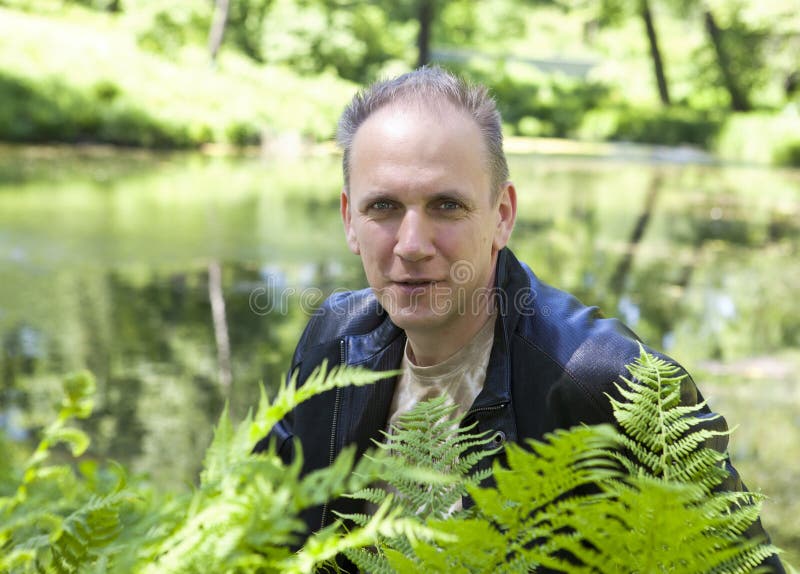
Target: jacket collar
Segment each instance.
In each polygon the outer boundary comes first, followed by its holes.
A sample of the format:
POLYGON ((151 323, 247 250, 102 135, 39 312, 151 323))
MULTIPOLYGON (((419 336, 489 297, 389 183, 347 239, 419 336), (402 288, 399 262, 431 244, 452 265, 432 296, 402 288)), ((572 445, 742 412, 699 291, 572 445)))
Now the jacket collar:
POLYGON ((470 412, 501 406, 511 402, 511 338, 519 319, 520 296, 529 284, 527 274, 513 254, 507 247, 499 251, 496 271, 494 295, 498 315, 496 320, 494 342, 487 367, 486 377, 483 389, 474 402, 470 412))
MULTIPOLYGON (((496 267, 494 296, 497 307, 498 318, 496 322, 494 343, 490 356, 484 388, 477 398, 471 411, 488 408, 511 402, 511 377, 510 340, 519 319, 520 311, 526 301, 526 290, 530 294, 530 281, 527 273, 510 250, 506 247, 499 252, 496 267)), ((397 369, 403 356, 393 347, 402 347, 405 342, 405 333, 389 319, 388 314, 380 310, 385 318, 376 328, 363 334, 345 336, 346 357, 345 362, 350 365, 361 365, 376 370, 397 369), (391 346, 393 351, 387 352, 391 346), (387 359, 394 363, 388 364, 387 359)), ((360 392, 367 392, 368 387, 362 387, 360 392)))

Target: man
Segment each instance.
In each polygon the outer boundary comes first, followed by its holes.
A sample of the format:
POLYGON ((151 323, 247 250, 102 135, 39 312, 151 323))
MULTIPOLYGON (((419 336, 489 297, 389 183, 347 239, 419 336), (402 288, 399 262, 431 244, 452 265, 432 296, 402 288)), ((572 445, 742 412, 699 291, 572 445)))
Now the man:
MULTIPOLYGON (((370 289, 332 296, 309 323, 297 347, 290 371, 302 382, 320 363, 357 365, 380 371, 402 369, 402 375, 371 386, 341 388, 304 403, 263 442, 275 438, 280 455, 287 461, 293 457, 296 439, 302 444, 305 472, 329 465, 346 444, 355 444, 360 454, 400 415, 419 401, 444 393, 464 417, 464 424, 477 423, 477 431, 490 431, 496 444, 540 438, 557 428, 614 421, 607 396, 639 351, 636 336, 617 320, 600 318, 595 308, 585 307, 572 296, 544 284, 506 248, 515 221, 517 201, 503 152, 499 113, 484 87, 470 86, 439 68, 426 68, 374 85, 354 98, 340 119, 338 140, 343 149, 344 187, 341 196, 341 211, 348 247, 361 257, 370 289)), ((332 509, 325 506, 305 516, 312 530, 331 522, 332 509)), ((693 383, 687 384, 685 400, 695 402, 700 398, 693 383)), ((335 508, 347 512, 359 511, 352 501, 339 501, 335 508)), ((742 488, 732 467, 729 488, 742 488)))

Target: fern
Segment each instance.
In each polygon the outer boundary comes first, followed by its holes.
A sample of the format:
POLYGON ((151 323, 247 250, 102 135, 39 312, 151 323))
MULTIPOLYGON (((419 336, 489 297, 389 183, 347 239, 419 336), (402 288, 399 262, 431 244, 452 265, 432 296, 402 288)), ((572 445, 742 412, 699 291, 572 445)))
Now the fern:
POLYGON ((225 409, 206 455, 200 483, 190 496, 164 498, 142 483, 131 489, 119 469, 116 484, 108 486, 92 465, 50 464, 50 450, 56 443, 65 443, 76 457, 86 449, 89 440, 69 422, 91 413, 93 381, 87 374, 68 379, 58 419, 48 427, 9 495, 0 497, 0 572, 21 572, 311 572, 344 553, 369 572, 530 572, 542 567, 570 573, 696 572, 719 573, 749 572, 776 549, 757 540, 743 540, 742 535, 757 518, 762 497, 758 494, 714 491, 725 477, 725 454, 704 448, 709 442, 722 442, 727 432, 711 428, 701 405, 681 405, 681 374, 677 368, 643 352, 630 370, 632 379, 617 387, 624 400, 611 400, 621 431, 605 425, 554 432, 546 441, 506 446, 506 467, 494 464, 494 487, 480 486, 489 473, 470 470, 490 452, 486 435, 455 426, 443 399, 418 405, 376 451, 356 462, 354 449, 346 449, 331 466, 300 477, 301 456, 287 467, 272 449, 258 455, 250 455, 254 443, 296 405, 312 395, 349 383, 367 384, 388 375, 343 369, 317 370, 300 389, 293 378, 271 402, 263 394, 256 413, 234 427, 225 409), (296 554, 288 549, 306 535, 300 512, 340 496, 352 496, 378 506, 374 514, 349 515, 310 537, 296 554), (450 507, 467 492, 475 502, 475 508, 449 515, 450 507))
POLYGON ((80 456, 89 445, 89 439, 82 430, 68 425, 72 419, 89 417, 93 408, 94 380, 90 373, 83 372, 66 378, 64 382, 64 395, 56 420, 46 428, 39 444, 23 469, 22 476, 13 496, 0 499, 0 543, 4 551, 0 559, 0 572, 52 571, 57 572, 74 572, 101 559, 106 560, 108 556, 105 551, 121 532, 120 508, 133 499, 133 494, 127 490, 123 471, 117 471, 117 482, 109 494, 98 490, 98 480, 91 485, 82 482, 69 465, 47 465, 53 446, 64 443, 75 457, 80 456))
MULTIPOLYGON (((494 465, 495 488, 468 487, 476 505, 477 515, 463 520, 429 521, 429 525, 437 529, 447 529, 457 540, 448 544, 420 542, 413 549, 424 570, 475 572, 526 572, 539 566, 578 573, 559 553, 581 538, 566 519, 586 505, 596 504, 607 497, 605 493, 574 496, 576 489, 595 485, 620 475, 609 451, 616 446, 618 437, 609 425, 594 427, 580 427, 567 431, 559 431, 549 436, 548 442, 528 441, 528 451, 518 445, 508 445, 506 449, 508 468, 494 465)), ((392 560, 395 567, 402 572, 411 571, 396 561, 392 560)))
POLYGON ((681 384, 688 377, 677 366, 647 353, 640 346, 640 357, 627 368, 634 380, 623 378, 625 386, 615 385, 625 401, 619 401, 609 396, 615 417, 623 432, 623 443, 629 453, 619 459, 632 476, 640 474, 678 482, 700 484, 708 493, 728 476, 723 466, 727 453, 701 447, 715 438, 728 436, 728 431, 703 428, 720 417, 709 418, 701 415, 706 402, 693 405, 681 405, 681 384))
POLYGON ((407 532, 422 535, 428 531, 420 525, 414 526, 400 519, 396 513, 385 513, 364 524, 362 528, 343 534, 339 524, 310 537, 301 552, 292 556, 288 547, 300 541, 306 526, 299 517, 301 511, 324 503, 335 497, 362 489, 385 472, 385 463, 376 458, 363 458, 356 463, 354 449, 347 449, 328 467, 313 472, 301 478, 302 453, 287 467, 272 449, 258 455, 250 455, 256 441, 298 404, 316 394, 351 383, 362 385, 382 379, 388 375, 350 368, 334 368, 328 373, 324 364, 313 373, 299 389, 294 378, 280 389, 275 399, 270 402, 263 391, 255 418, 251 413, 234 429, 225 409, 205 458, 200 485, 190 501, 185 515, 156 548, 154 559, 144 566, 143 572, 238 571, 280 572, 285 571, 305 571, 345 549, 374 543, 376 537, 384 533, 407 532))
MULTIPOLYGON (((614 497, 597 504, 587 505, 569 517, 569 524, 581 533, 581 543, 570 546, 569 551, 594 572, 612 573, 669 571, 678 574, 690 574, 700 572, 750 572, 765 558, 775 550, 757 540, 744 540, 740 538, 741 528, 731 530, 727 515, 730 500, 725 497, 709 496, 702 486, 659 480, 648 477, 639 477, 632 482, 633 488, 615 490, 614 497)), ((747 524, 753 522, 757 516, 756 506, 749 506, 747 524)))
POLYGON ((398 371, 374 372, 361 368, 342 365, 335 366, 328 371, 326 360, 311 373, 302 386, 297 387, 297 372, 286 382, 282 383, 274 400, 270 401, 262 388, 261 398, 256 416, 249 423, 249 439, 254 445, 257 440, 264 436, 282 419, 298 405, 319 394, 337 388, 347 386, 361 386, 374 383, 387 377, 397 375, 398 371))
POLYGON ((120 507, 130 499, 129 493, 119 492, 103 497, 96 497, 64 519, 59 532, 53 538, 51 549, 54 558, 53 562, 56 572, 63 573, 76 572, 85 562, 94 557, 95 551, 112 543, 121 532, 120 507))
POLYGON ((761 496, 753 493, 712 492, 726 475, 722 465, 726 454, 703 448, 707 441, 728 433, 706 428, 708 418, 700 412, 704 405, 682 406, 680 400, 681 377, 677 368, 642 351, 640 358, 628 368, 636 381, 618 389, 627 402, 611 401, 622 433, 608 426, 580 427, 548 435, 547 442, 529 441, 526 449, 512 444, 506 448, 508 467, 494 466, 495 488, 467 487, 476 504, 476 516, 464 519, 428 520, 430 528, 448 530, 455 538, 448 542, 421 540, 412 544, 413 555, 386 551, 385 556, 392 572, 527 572, 542 567, 564 572, 609 574, 659 571, 679 573, 728 573, 749 572, 777 549, 758 540, 746 540, 741 536, 759 515, 761 496))
MULTIPOLYGON (((376 444, 388 457, 389 467, 382 488, 369 487, 350 496, 376 506, 387 499, 387 491, 395 493, 393 509, 400 516, 421 521, 447 517, 456 502, 466 495, 468 486, 478 484, 490 475, 490 470, 471 472, 480 460, 497 452, 486 448, 491 442, 486 433, 474 434, 470 432, 475 425, 461 428, 451 419, 456 406, 448 403, 445 395, 418 404, 399 418, 397 427, 384 434, 385 442, 376 444)), ((380 538, 377 548, 348 550, 344 553, 361 569, 378 574, 392 570, 384 554, 387 549, 392 549, 407 557, 413 556, 412 545, 406 536, 380 538)), ((364 527, 371 520, 367 514, 342 516, 364 527)))

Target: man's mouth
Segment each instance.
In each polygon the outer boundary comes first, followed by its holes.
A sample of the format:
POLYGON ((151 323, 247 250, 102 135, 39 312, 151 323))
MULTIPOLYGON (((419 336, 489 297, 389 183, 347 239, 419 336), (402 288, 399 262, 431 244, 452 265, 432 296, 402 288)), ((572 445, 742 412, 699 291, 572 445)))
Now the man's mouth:
POLYGON ((394 281, 395 284, 406 288, 424 288, 429 286, 433 286, 438 281, 430 279, 411 279, 407 280, 399 281, 394 281))

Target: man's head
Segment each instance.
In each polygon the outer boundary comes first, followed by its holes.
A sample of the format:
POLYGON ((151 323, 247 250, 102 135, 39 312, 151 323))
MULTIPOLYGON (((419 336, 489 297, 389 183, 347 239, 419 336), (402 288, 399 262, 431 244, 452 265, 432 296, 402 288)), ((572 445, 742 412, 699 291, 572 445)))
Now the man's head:
POLYGON ((361 256, 368 282, 394 322, 406 331, 417 359, 428 361, 437 357, 419 355, 432 349, 456 350, 477 332, 489 313, 489 291, 492 287, 497 253, 508 241, 516 214, 516 192, 508 180, 499 127, 499 116, 483 88, 464 88, 464 84, 439 69, 423 69, 395 80, 382 83, 356 96, 340 124, 340 141, 345 147, 345 188, 341 195, 341 210, 350 249, 361 256), (474 118, 478 109, 482 118, 489 120, 482 125, 474 118), (488 143, 487 133, 497 135, 496 143, 488 143))
POLYGON ((352 145, 356 132, 366 119, 379 109, 394 104, 405 104, 440 105, 446 102, 472 117, 480 130, 485 148, 487 166, 490 171, 493 199, 510 175, 503 147, 501 119, 494 100, 489 94, 485 86, 469 84, 460 78, 438 67, 424 67, 395 78, 375 83, 357 94, 345 109, 339 121, 337 133, 337 141, 344 152, 343 159, 344 185, 347 191, 350 182, 352 145))

